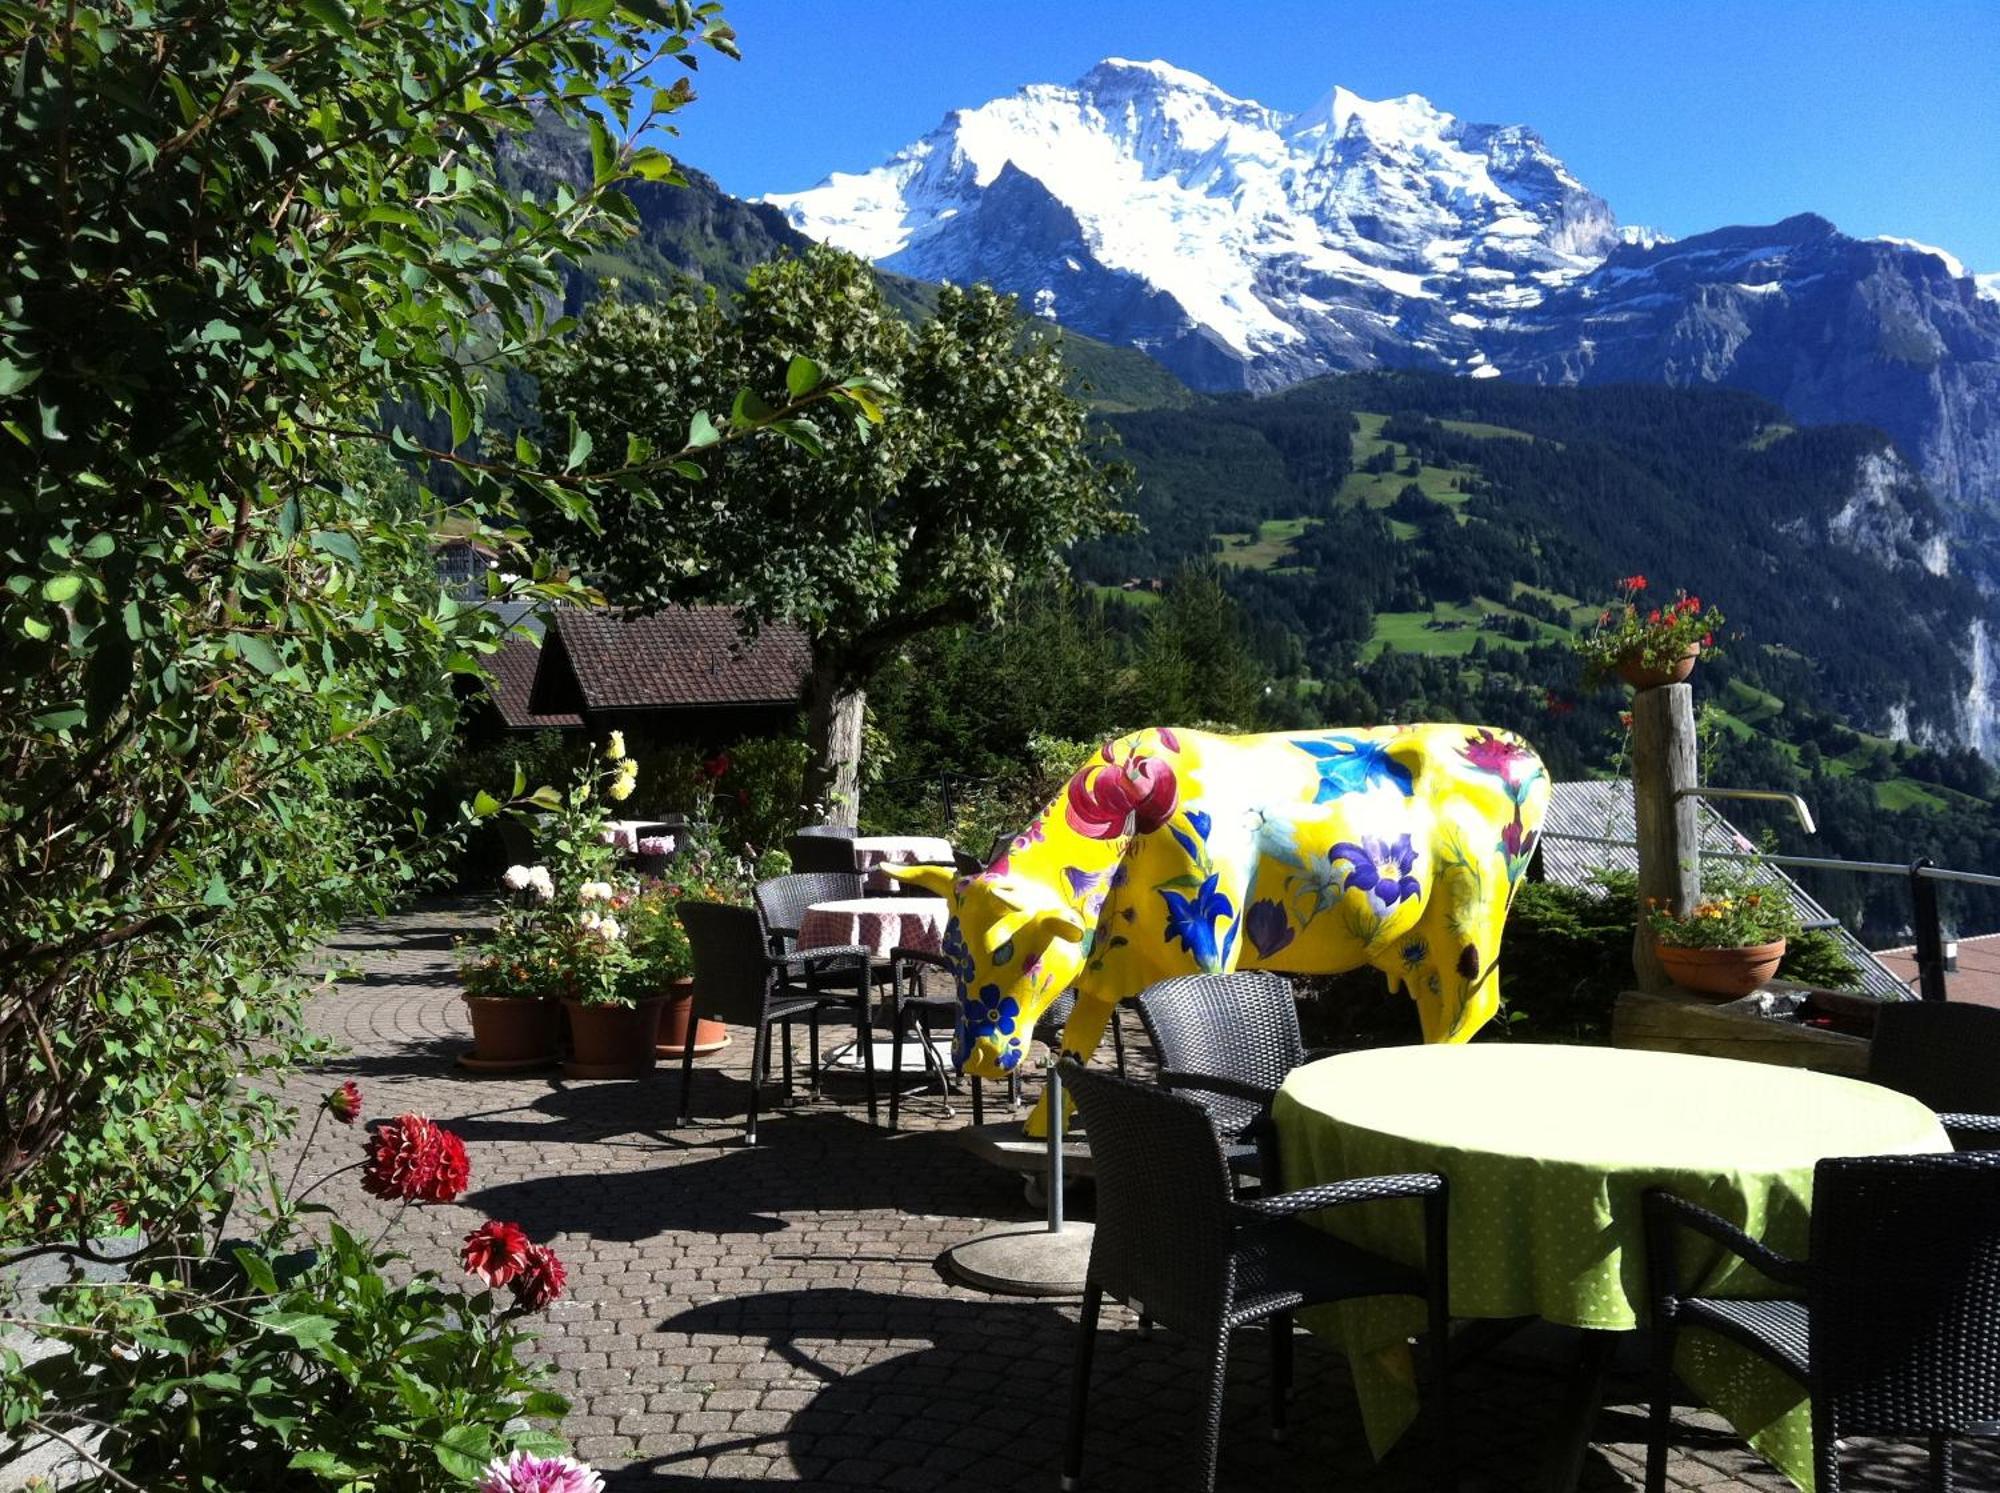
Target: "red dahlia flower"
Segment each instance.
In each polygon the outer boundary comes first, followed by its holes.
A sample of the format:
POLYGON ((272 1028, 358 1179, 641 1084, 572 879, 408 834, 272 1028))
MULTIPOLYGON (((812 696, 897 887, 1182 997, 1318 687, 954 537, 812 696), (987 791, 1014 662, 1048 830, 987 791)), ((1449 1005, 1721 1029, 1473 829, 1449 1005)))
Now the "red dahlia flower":
POLYGON ((466 1236, 461 1251, 461 1260, 467 1272, 477 1277, 490 1287, 499 1287, 514 1279, 526 1266, 533 1246, 524 1231, 515 1223, 489 1221, 466 1236))
POLYGON ((362 1109, 362 1093, 357 1083, 351 1079, 344 1082, 328 1093, 323 1102, 327 1111, 343 1124, 352 1125, 359 1120, 362 1109))
POLYGON ((462 1140, 421 1114, 406 1114, 382 1123, 368 1142, 362 1180, 363 1189, 376 1197, 424 1202, 452 1202, 469 1185, 469 1163, 462 1140))
POLYGON ((512 1284, 516 1304, 525 1310, 537 1311, 545 1309, 561 1295, 566 1281, 566 1270, 552 1249, 545 1245, 529 1244, 525 1262, 513 1279, 512 1284))

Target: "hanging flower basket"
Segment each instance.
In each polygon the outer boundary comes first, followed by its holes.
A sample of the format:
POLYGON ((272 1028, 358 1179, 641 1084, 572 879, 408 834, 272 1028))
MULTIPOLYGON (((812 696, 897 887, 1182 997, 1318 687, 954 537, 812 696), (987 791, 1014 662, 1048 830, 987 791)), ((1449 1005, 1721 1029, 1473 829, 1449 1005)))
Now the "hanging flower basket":
POLYGON ((1662 967, 1676 984, 1690 990, 1734 1000, 1750 995, 1774 978, 1788 949, 1787 939, 1780 939, 1759 945, 1730 948, 1686 948, 1663 944, 1655 946, 1662 967))
POLYGON ((1701 599, 1678 590, 1673 600, 1649 607, 1642 599, 1649 583, 1644 575, 1631 575, 1619 581, 1619 597, 1601 611, 1594 627, 1576 639, 1573 646, 1584 664, 1585 681, 1590 687, 1615 677, 1638 690, 1686 681, 1703 649, 1715 651, 1717 631, 1725 619, 1712 607, 1705 608, 1701 599))

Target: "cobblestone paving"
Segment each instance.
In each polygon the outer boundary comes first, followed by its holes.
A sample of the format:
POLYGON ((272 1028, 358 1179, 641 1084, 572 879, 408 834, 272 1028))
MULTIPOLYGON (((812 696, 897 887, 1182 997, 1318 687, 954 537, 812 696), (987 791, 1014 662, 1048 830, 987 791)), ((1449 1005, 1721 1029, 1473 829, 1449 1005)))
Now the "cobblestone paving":
MULTIPOLYGON (((330 955, 357 971, 313 1007, 313 1025, 346 1049, 328 1070, 363 1083, 370 1116, 425 1110, 463 1136, 473 1157, 474 1189, 456 1206, 408 1212, 402 1241, 420 1261, 449 1261, 464 1233, 487 1216, 516 1220, 569 1263, 569 1293, 552 1310, 539 1342, 575 1407, 563 1429, 616 1493, 765 1486, 930 1490, 1054 1490, 1073 1339, 1073 1307, 993 1298, 953 1284, 939 1272, 939 1251, 1000 1221, 1030 1217, 1018 1183, 962 1151, 933 1093, 905 1104, 903 1134, 869 1128, 856 1085, 829 1080, 829 1099, 769 1113, 756 1151, 740 1146, 748 1036, 697 1066, 694 1129, 676 1132, 677 1068, 631 1082, 567 1082, 551 1074, 476 1078, 453 1065, 470 1040, 450 965, 451 938, 477 923, 477 904, 441 904, 343 930, 330 955)), ((1255 1330, 1238 1334, 1231 1366, 1221 1477, 1223 1488, 1404 1493, 1434 1486, 1419 1437, 1373 1464, 1337 1356, 1301 1337, 1291 1439, 1274 1445, 1263 1424, 1265 1340, 1255 1330)), ((1107 1313, 1094 1379, 1085 1487, 1110 1493, 1184 1488, 1198 1396, 1198 1364, 1163 1333, 1141 1340, 1129 1315, 1107 1313)), ((1497 1352, 1459 1376, 1454 1388, 1463 1493, 1530 1491, 1564 1387, 1559 1357, 1518 1350, 1497 1352)), ((1713 1419, 1683 1408, 1671 1485, 1713 1493, 1776 1493, 1789 1487, 1713 1419)), ((1584 1467, 1583 1490, 1638 1490, 1642 1428, 1636 1380, 1619 1377, 1584 1467)), ((1855 1489, 1920 1488, 1922 1459, 1872 1444, 1855 1448, 1855 1489)), ((364 1217, 378 1206, 343 1181, 332 1189, 343 1210, 364 1217)), ((1963 1467, 1965 1487, 2000 1490, 1994 1461, 1963 1467)))

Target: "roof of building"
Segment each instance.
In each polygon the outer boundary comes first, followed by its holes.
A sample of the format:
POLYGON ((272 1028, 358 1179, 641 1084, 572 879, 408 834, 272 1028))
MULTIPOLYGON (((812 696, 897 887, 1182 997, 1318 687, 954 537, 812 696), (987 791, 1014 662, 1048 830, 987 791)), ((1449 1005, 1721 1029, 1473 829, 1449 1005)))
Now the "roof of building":
POLYGON ((550 618, 540 646, 525 638, 511 638, 491 660, 493 701, 510 729, 581 727, 588 713, 735 706, 789 706, 798 703, 810 665, 810 648, 802 631, 787 624, 769 624, 751 638, 732 609, 703 606, 634 616, 611 610, 560 609, 550 618))
MULTIPOLYGON (((1540 850, 1542 873, 1547 881, 1573 886, 1589 885, 1599 871, 1637 871, 1636 837, 1632 788, 1627 779, 1555 783, 1543 824, 1540 850)), ((1787 888, 1797 917, 1804 928, 1825 930, 1840 947, 1841 954, 1858 972, 1862 989, 1881 998, 1894 999, 1908 995, 1907 983, 1778 866, 1768 866, 1766 870, 1787 888)), ((1707 801, 1696 800, 1698 842, 1703 854, 1753 854, 1757 847, 1707 801)))
POLYGON ((486 662, 491 678, 489 692, 506 726, 511 729, 573 728, 582 726, 581 714, 569 711, 536 711, 531 703, 537 674, 542 658, 542 649, 536 639, 516 637, 508 639, 486 662))
POLYGON ((589 711, 727 705, 789 704, 799 700, 812 660, 805 634, 795 626, 773 622, 750 637, 733 608, 695 606, 637 615, 610 610, 565 609, 556 614, 552 628, 589 711))
MULTIPOLYGON (((2000 1006, 2000 933, 1945 940, 1948 965, 1954 944, 1956 948, 1955 968, 1948 968, 1946 976, 1947 999, 2000 1006)), ((1876 951, 1875 957, 1911 990, 1917 990, 1919 977, 1915 946, 1876 951)))

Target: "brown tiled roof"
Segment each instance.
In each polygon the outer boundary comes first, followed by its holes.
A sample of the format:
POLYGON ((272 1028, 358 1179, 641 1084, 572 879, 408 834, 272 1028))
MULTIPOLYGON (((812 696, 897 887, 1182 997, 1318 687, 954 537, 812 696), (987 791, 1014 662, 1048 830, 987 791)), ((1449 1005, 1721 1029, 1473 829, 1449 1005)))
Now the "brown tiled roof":
POLYGON ((533 708, 532 699, 537 674, 544 653, 536 640, 516 637, 508 639, 486 662, 493 679, 488 689, 506 725, 510 729, 580 727, 583 721, 578 713, 562 711, 538 711, 533 708))
MULTIPOLYGON (((1957 939, 1957 969, 1946 974, 1947 999, 2000 1006, 2000 934, 1957 939)), ((1918 988, 1919 974, 1914 947, 1877 951, 1875 957, 1898 976, 1913 991, 1918 988)))
POLYGON ((555 616, 553 629, 588 710, 787 704, 798 701, 811 664, 806 636, 795 626, 774 623, 763 627, 753 640, 746 637, 734 610, 700 606, 631 617, 613 610, 563 610, 555 616))

